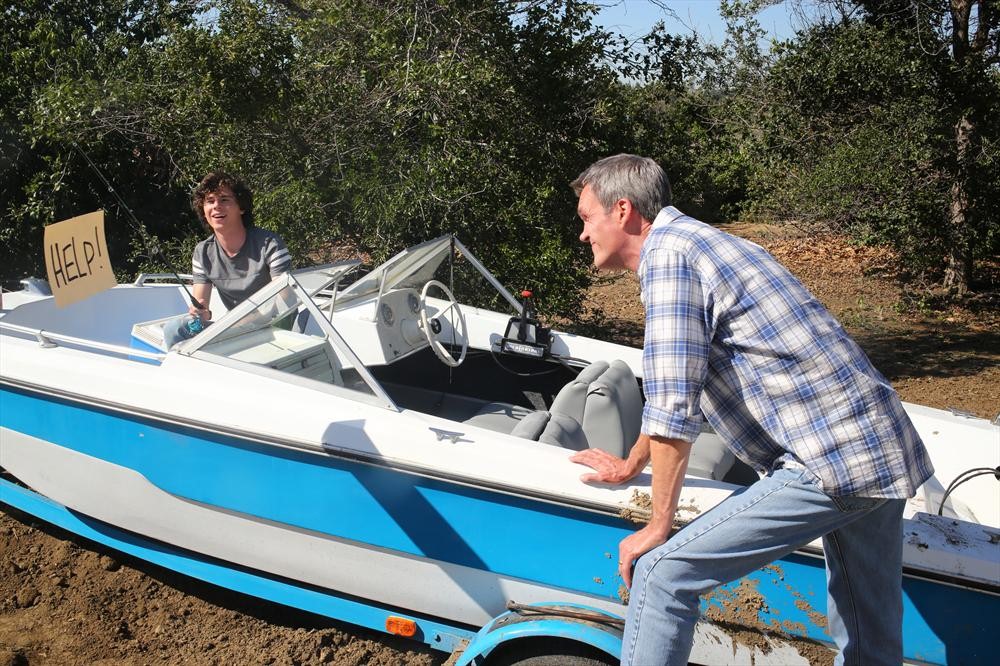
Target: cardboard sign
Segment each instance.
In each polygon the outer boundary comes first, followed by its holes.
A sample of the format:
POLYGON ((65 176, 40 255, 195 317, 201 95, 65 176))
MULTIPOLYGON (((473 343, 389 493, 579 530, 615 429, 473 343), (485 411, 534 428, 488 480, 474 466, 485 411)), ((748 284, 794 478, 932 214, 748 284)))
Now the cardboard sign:
POLYGON ((46 226, 44 232, 45 259, 49 283, 57 306, 64 307, 116 285, 108 254, 104 230, 104 212, 101 210, 46 226))

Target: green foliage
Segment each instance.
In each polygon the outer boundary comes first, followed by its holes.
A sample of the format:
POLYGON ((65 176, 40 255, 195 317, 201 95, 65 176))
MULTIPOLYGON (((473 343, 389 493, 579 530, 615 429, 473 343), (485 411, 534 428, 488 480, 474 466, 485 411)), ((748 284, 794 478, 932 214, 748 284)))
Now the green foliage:
POLYGON ((190 209, 189 192, 205 172, 219 168, 242 174, 254 189, 256 222, 283 235, 299 264, 323 260, 344 244, 383 259, 409 244, 453 231, 513 290, 533 287, 544 312, 567 315, 575 312, 588 279, 589 250, 579 242, 574 197, 566 184, 593 160, 620 151, 650 155, 671 174, 677 206, 710 222, 751 214, 829 224, 867 242, 890 244, 904 251, 915 268, 933 268, 964 239, 945 223, 955 182, 966 186, 973 215, 967 238, 979 256, 998 250, 1000 93, 996 66, 948 60, 942 11, 931 12, 923 22, 889 21, 877 2, 843 20, 819 22, 766 55, 752 14, 770 0, 731 1, 722 6, 731 31, 719 48, 656 28, 636 45, 593 25, 594 5, 578 0, 371 2, 367 0, 22 0, 0 12, 0 96, 0 232, 5 280, 43 272, 40 249, 43 225, 104 207, 110 244, 119 273, 189 267, 191 246, 206 234, 190 209), (169 257, 153 258, 127 212, 83 158, 89 155, 169 257), (956 166, 954 126, 963 113, 977 122, 974 161, 956 166))
POLYGON ((730 97, 729 137, 741 135, 745 153, 756 156, 747 163, 747 211, 760 217, 816 224, 847 233, 862 243, 890 245, 899 251, 911 271, 937 275, 949 257, 961 251, 966 238, 980 255, 996 252, 997 199, 987 196, 998 175, 988 148, 995 145, 996 125, 978 121, 985 148, 967 178, 956 169, 955 124, 964 112, 961 99, 995 115, 1000 94, 994 77, 990 94, 958 84, 942 31, 907 19, 877 20, 880 16, 818 22, 775 51, 773 61, 755 78, 747 76, 730 97), (959 179, 968 185, 974 213, 960 235, 948 221, 954 200, 953 187, 959 179))
POLYGON ((7 267, 8 277, 40 270, 40 230, 44 224, 100 207, 108 209, 112 251, 127 269, 163 268, 142 248, 128 218, 74 148, 76 142, 90 155, 135 212, 163 242, 170 264, 187 271, 189 245, 203 233, 187 205, 187 193, 205 171, 222 168, 242 174, 256 190, 256 223, 281 233, 300 263, 323 258, 336 243, 350 243, 381 260, 408 244, 447 232, 457 233, 505 282, 536 287, 545 306, 556 312, 571 312, 587 279, 588 258, 577 238, 573 196, 566 183, 592 159, 612 150, 614 118, 604 108, 617 76, 607 60, 610 37, 592 25, 593 6, 573 0, 519 3, 308 2, 299 4, 246 0, 188 3, 65 0, 50 13, 44 3, 29 3, 5 13, 5 52, 18 54, 20 67, 3 79, 3 89, 19 92, 3 119, 5 153, 4 218, 0 238, 23 250, 7 267))

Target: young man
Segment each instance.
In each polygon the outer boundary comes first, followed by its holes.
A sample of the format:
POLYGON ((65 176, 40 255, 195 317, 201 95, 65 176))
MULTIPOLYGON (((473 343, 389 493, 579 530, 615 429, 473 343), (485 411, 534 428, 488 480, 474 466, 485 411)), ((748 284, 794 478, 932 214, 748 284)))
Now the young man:
POLYGON ((192 255, 193 295, 202 307, 189 306, 189 314, 167 322, 164 327, 164 339, 168 348, 178 341, 192 337, 194 333, 188 325, 196 317, 205 326, 213 318, 209 306, 213 287, 218 289, 220 298, 227 309, 231 309, 279 275, 291 269, 291 256, 278 234, 253 226, 253 194, 241 179, 220 171, 205 176, 192 194, 192 206, 202 223, 214 234, 196 246, 192 255))
POLYGON ((572 459, 596 469, 581 480, 619 483, 634 477, 652 460, 652 517, 649 524, 620 542, 619 570, 631 593, 622 651, 622 664, 687 664, 702 593, 745 575, 822 536, 828 572, 828 627, 841 652, 836 663, 871 665, 902 663, 901 524, 903 504, 933 472, 925 450, 894 390, 832 316, 786 269, 760 247, 684 215, 670 204, 670 185, 664 172, 652 159, 620 154, 594 163, 573 182, 583 226, 580 241, 590 243, 598 269, 628 269, 638 272, 646 312, 643 369, 645 403, 642 432, 626 461, 594 448, 574 455, 572 459), (759 481, 732 496, 668 539, 691 448, 700 430, 703 414, 733 452, 763 475, 759 481))

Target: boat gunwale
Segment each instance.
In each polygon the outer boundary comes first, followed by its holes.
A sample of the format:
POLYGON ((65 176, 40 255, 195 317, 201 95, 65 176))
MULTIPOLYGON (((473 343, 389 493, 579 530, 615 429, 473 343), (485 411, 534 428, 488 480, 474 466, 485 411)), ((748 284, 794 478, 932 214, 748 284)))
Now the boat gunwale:
POLYGON ((15 334, 11 336, 21 340, 27 340, 33 336, 40 346, 60 346, 53 343, 62 342, 66 346, 73 346, 101 352, 107 352, 127 357, 134 356, 161 362, 166 358, 166 352, 151 352, 136 348, 93 340, 50 331, 42 328, 36 328, 15 324, 6 323, 0 317, 0 335, 15 334))

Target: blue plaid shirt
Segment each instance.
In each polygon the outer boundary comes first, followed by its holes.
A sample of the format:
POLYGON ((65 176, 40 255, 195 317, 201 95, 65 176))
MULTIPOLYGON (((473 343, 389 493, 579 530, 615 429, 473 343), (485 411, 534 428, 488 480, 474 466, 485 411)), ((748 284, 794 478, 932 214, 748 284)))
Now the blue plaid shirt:
POLYGON ((836 496, 910 497, 933 472, 927 453, 895 391, 841 326, 795 277, 759 246, 723 232, 668 207, 659 213, 643 245, 638 272, 646 311, 643 433, 694 442, 705 418, 739 458, 764 474, 780 464, 800 466, 812 473, 826 493, 836 496))

